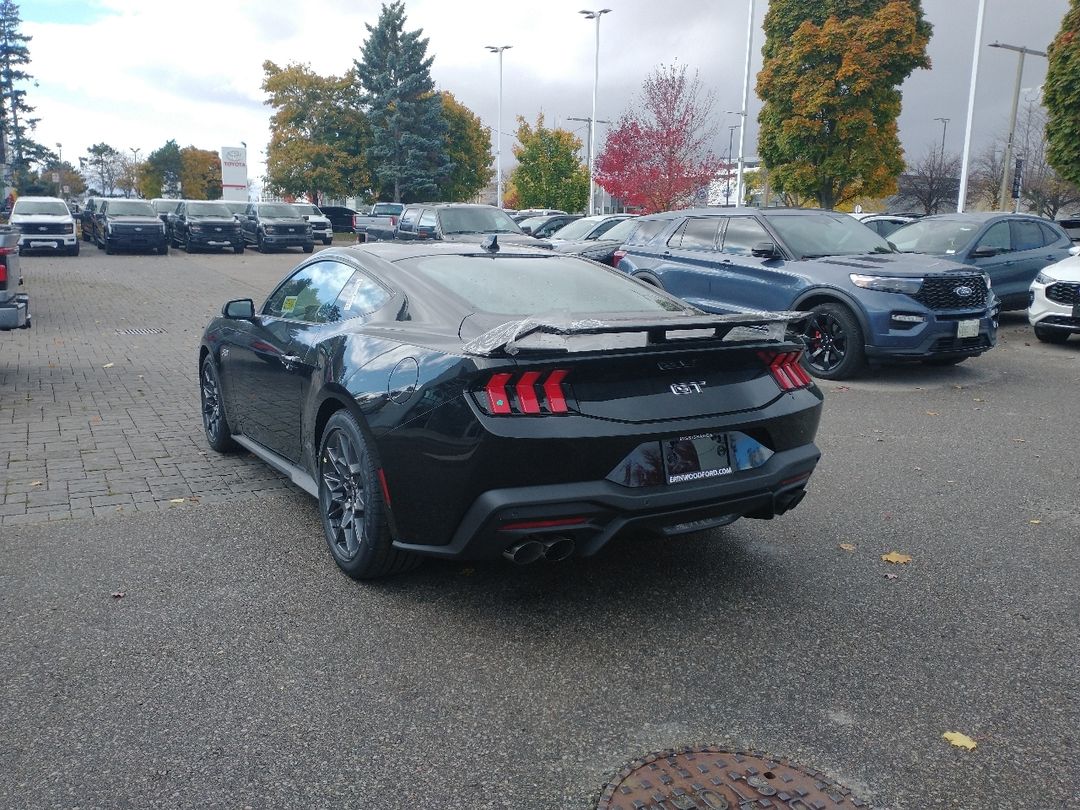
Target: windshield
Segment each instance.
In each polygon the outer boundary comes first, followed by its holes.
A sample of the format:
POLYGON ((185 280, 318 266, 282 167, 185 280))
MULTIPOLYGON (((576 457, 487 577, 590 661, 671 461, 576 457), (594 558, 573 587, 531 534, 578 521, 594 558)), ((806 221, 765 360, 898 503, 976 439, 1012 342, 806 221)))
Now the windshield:
POLYGON ((491 207, 478 207, 449 208, 439 211, 438 215, 443 234, 488 233, 522 233, 517 224, 502 210, 491 207))
POLYGON ((314 216, 323 216, 320 210, 311 204, 300 204, 294 203, 293 206, 301 215, 314 216))
POLYGON ((840 213, 821 212, 820 214, 768 214, 767 221, 772 225, 789 248, 803 258, 814 258, 828 256, 861 255, 871 253, 892 253, 890 246, 881 236, 846 214, 840 213))
POLYGON ((264 217, 279 218, 299 218, 299 214, 293 205, 280 203, 274 204, 262 204, 258 206, 259 215, 264 217))
POLYGON ((535 217, 531 217, 520 221, 518 224, 523 229, 527 227, 534 230, 549 221, 549 217, 543 216, 539 216, 535 217))
POLYGON ((618 273, 576 258, 557 255, 547 256, 502 256, 436 255, 402 262, 467 302, 481 312, 525 317, 541 311, 545 313, 564 313, 569 316, 590 315, 599 312, 628 312, 697 311, 618 273))
POLYGON ((31 201, 17 200, 12 213, 16 215, 38 214, 68 216, 70 211, 63 202, 58 200, 54 201, 31 201))
POLYGON ((195 202, 187 204, 187 212, 189 216, 204 217, 209 217, 213 216, 217 217, 232 218, 232 213, 224 204, 217 202, 195 202))
POLYGON ((640 223, 636 217, 623 220, 602 235, 601 239, 614 241, 622 243, 628 240, 631 235, 640 223))
POLYGON ((175 213, 181 201, 182 200, 160 199, 152 202, 152 206, 157 213, 175 213))
POLYGON ((373 206, 371 215, 375 216, 392 215, 396 216, 401 214, 404 209, 404 205, 399 203, 378 203, 373 206))
POLYGON ((584 218, 572 222, 557 230, 552 236, 553 239, 565 240, 578 240, 585 239, 589 233, 599 226, 605 220, 594 218, 584 218))
POLYGON ((232 215, 243 213, 246 209, 248 203, 241 201, 223 201, 222 203, 229 210, 232 215))
POLYGON ((912 252, 936 255, 950 255, 958 252, 968 245, 980 227, 980 223, 951 219, 932 219, 914 222, 897 229, 889 237, 898 250, 905 252, 912 252))
POLYGON ((112 215, 157 217, 154 207, 150 203, 145 201, 119 200, 113 200, 108 203, 107 215, 112 215))

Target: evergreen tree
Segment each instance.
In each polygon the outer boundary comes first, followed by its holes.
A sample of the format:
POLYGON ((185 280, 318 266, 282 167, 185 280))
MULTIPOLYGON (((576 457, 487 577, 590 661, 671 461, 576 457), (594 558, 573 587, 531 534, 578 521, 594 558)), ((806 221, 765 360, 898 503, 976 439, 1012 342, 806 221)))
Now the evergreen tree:
POLYGON ((139 186, 142 197, 151 198, 163 196, 177 197, 181 194, 182 178, 184 167, 181 151, 175 140, 171 139, 161 147, 150 154, 140 168, 139 186))
POLYGON ((1060 176, 1080 186, 1080 0, 1071 0, 1058 34, 1048 49, 1049 61, 1044 92, 1044 100, 1048 115, 1046 130, 1048 143, 1047 160, 1060 176))
POLYGON ((434 58, 426 55, 429 40, 421 37, 422 29, 404 32, 405 15, 403 3, 398 0, 382 7, 379 19, 375 26, 365 24, 368 35, 361 49, 362 60, 354 62, 354 71, 361 90, 361 102, 372 129, 372 141, 366 152, 367 163, 382 198, 408 202, 433 197, 452 168, 445 147, 446 124, 442 114, 442 105, 429 72, 434 58))
POLYGON ((764 103, 760 115, 759 152, 778 191, 795 195, 816 197, 820 207, 828 208, 861 196, 881 197, 895 191, 897 178, 905 166, 896 123, 901 109, 901 85, 914 69, 930 67, 926 49, 932 28, 923 16, 920 0, 771 0, 765 20, 764 62, 756 88, 764 103))
POLYGON ((11 0, 0 0, 0 164, 10 165, 12 185, 19 189, 30 179, 29 165, 47 160, 48 151, 32 139, 31 133, 39 119, 29 117, 35 109, 26 102, 26 91, 18 88, 18 84, 29 80, 33 77, 23 68, 30 63, 28 44, 32 37, 20 33, 21 20, 18 6, 11 0))

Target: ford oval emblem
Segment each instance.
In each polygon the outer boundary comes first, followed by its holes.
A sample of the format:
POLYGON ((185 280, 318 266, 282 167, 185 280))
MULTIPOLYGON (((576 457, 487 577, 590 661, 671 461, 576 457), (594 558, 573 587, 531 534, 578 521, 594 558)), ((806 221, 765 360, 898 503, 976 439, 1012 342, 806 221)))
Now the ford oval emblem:
POLYGON ((965 285, 963 286, 959 286, 954 289, 954 293, 959 297, 965 298, 971 296, 974 292, 972 288, 965 285))

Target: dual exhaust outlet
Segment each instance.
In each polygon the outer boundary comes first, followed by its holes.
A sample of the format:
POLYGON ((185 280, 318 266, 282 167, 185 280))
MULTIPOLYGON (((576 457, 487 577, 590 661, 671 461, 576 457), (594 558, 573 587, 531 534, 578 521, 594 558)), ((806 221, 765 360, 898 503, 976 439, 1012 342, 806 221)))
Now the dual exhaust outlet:
POLYGON ((543 558, 549 561, 561 561, 573 555, 577 544, 571 537, 560 536, 547 539, 529 538, 507 548, 502 554, 505 558, 519 565, 526 565, 537 561, 543 558))

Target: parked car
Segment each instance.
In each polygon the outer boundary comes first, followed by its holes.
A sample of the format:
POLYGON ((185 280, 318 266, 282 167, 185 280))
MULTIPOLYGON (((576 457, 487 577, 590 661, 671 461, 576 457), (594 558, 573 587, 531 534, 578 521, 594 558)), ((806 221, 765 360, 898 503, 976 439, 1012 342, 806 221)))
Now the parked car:
POLYGON ((1051 343, 1065 343, 1071 334, 1080 334, 1080 256, 1073 255, 1068 258, 1043 268, 1032 282, 1028 310, 1028 319, 1034 329, 1036 337, 1041 341, 1051 343))
POLYGON ((479 245, 378 243, 325 250, 292 271, 257 310, 251 298, 229 301, 205 330, 199 353, 202 416, 207 443, 219 453, 243 446, 317 498, 326 542, 337 566, 358 580, 407 570, 422 555, 450 558, 507 558, 519 563, 592 555, 623 530, 676 535, 721 526, 743 517, 768 519, 799 504, 820 455, 814 442, 823 396, 798 364, 800 344, 786 340, 789 313, 712 316, 597 264, 548 251, 501 245, 497 235, 479 245))
POLYGON ((479 243, 489 234, 498 234, 500 244, 520 244, 550 248, 550 242, 539 240, 522 232, 519 226, 502 210, 490 205, 457 203, 411 204, 403 211, 394 238, 403 241, 426 240, 446 240, 479 243))
POLYGON ((1069 215, 1064 216, 1057 220, 1057 224, 1063 229, 1073 242, 1080 241, 1080 212, 1076 212, 1069 215))
POLYGON ((323 215, 330 219, 334 233, 348 233, 353 231, 353 218, 357 213, 354 209, 343 206, 320 206, 323 215))
POLYGON ((333 230, 331 221, 322 212, 317 206, 309 203, 292 203, 305 220, 311 225, 313 238, 319 240, 325 245, 330 245, 333 240, 333 230))
POLYGON ((353 230, 360 242, 386 240, 394 238, 398 222, 405 206, 400 203, 383 203, 375 203, 367 214, 356 213, 353 218, 353 230))
POLYGON ((890 214, 864 214, 862 215, 853 215, 859 221, 883 237, 888 238, 892 232, 905 225, 917 220, 909 216, 890 214))
POLYGON ((226 205, 219 201, 194 201, 186 200, 180 202, 172 216, 170 244, 174 247, 182 247, 189 253, 205 249, 232 248, 235 254, 243 254, 245 247, 240 224, 226 205))
POLYGON ((32 322, 29 306, 29 296, 19 290, 23 283, 19 255, 20 232, 13 226, 5 224, 0 226, 0 330, 5 331, 18 328, 29 328, 32 322))
POLYGON ((1072 242, 1059 225, 1038 217, 1022 214, 982 213, 960 213, 925 217, 892 233, 889 239, 899 251, 943 257, 975 267, 989 276, 996 296, 1005 310, 1018 310, 1027 308, 1030 285, 1040 270, 1069 256, 1072 242))
POLYGON ((161 221, 157 212, 149 201, 128 199, 111 198, 102 200, 95 218, 95 232, 98 247, 111 254, 121 250, 150 250, 163 255, 168 252, 165 223, 161 221))
POLYGON ((546 238, 562 227, 581 218, 580 215, 560 214, 530 217, 517 222, 523 233, 539 238, 546 238))
POLYGON ((519 223, 529 218, 537 216, 562 215, 568 212, 558 209, 522 209, 512 212, 514 213, 507 212, 515 222, 519 223))
POLYGON ((919 360, 932 364, 953 364, 985 352, 997 342, 997 301, 991 293, 987 275, 945 259, 897 253, 883 238, 845 214, 821 210, 728 208, 679 211, 645 217, 624 246, 619 268, 636 278, 661 287, 700 308, 714 312, 739 312, 763 310, 797 310, 811 313, 801 327, 807 350, 803 361, 812 374, 827 379, 843 379, 860 373, 867 360, 919 360))
POLYGON ((554 245, 563 241, 570 242, 589 241, 599 239, 608 231, 624 220, 636 216, 631 214, 607 214, 582 217, 558 230, 550 237, 554 245))
POLYGON ((615 257, 617 252, 624 242, 629 240, 639 224, 639 217, 629 217, 620 221, 598 238, 577 241, 567 240, 561 240, 553 242, 553 249, 557 252, 575 255, 615 267, 617 263, 615 257))
POLYGON ((153 198, 150 202, 158 216, 165 225, 166 239, 169 244, 174 244, 173 229, 173 218, 182 200, 174 198, 153 198))
POLYGON ((22 253, 32 250, 59 252, 74 256, 79 254, 79 243, 75 233, 75 221, 63 199, 52 197, 23 196, 16 199, 9 220, 9 224, 18 228, 21 234, 18 243, 18 251, 22 253))
POLYGON ((258 202, 248 204, 241 222, 243 236, 246 244, 255 246, 260 252, 267 252, 274 249, 293 247, 301 247, 305 253, 313 253, 314 243, 311 226, 291 204, 258 202))
POLYGON ((79 226, 81 241, 97 244, 96 225, 97 221, 96 218, 97 212, 102 202, 102 198, 94 197, 88 197, 79 215, 79 226))

